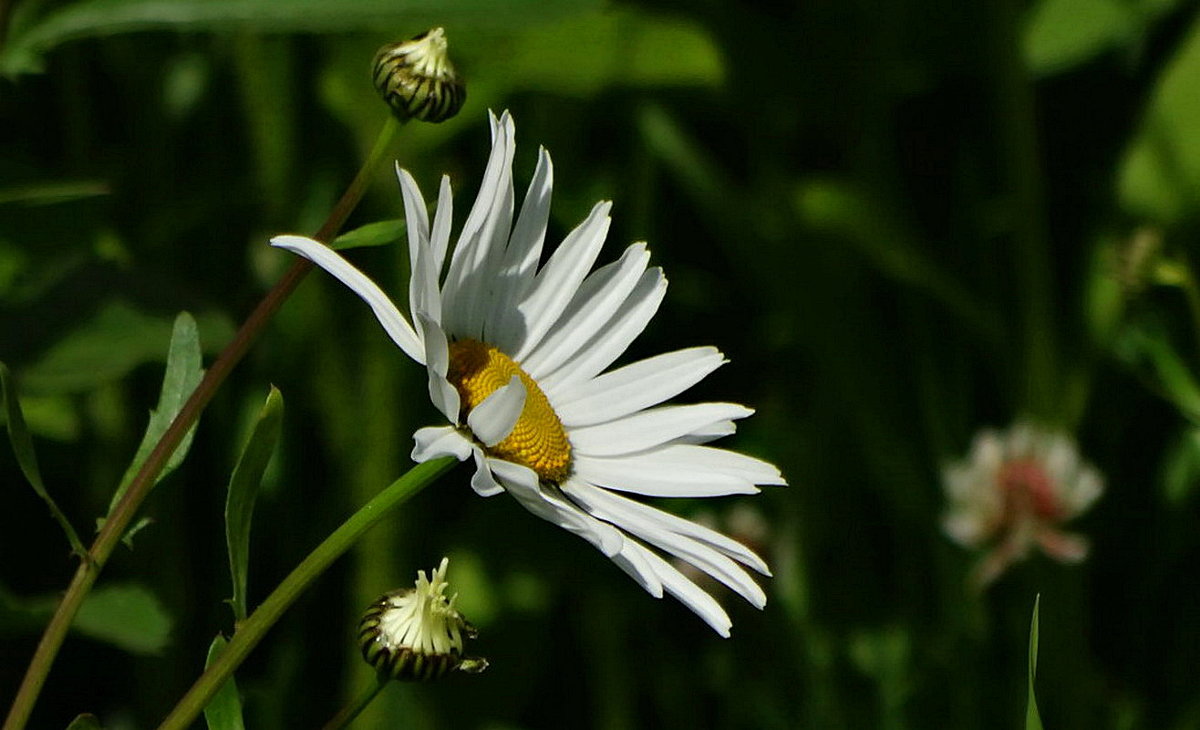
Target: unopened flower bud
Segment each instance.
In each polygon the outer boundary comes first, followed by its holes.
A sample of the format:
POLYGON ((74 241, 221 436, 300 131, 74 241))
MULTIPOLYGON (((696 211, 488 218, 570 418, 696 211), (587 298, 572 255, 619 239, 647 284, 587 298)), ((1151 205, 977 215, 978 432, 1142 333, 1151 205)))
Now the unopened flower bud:
POLYGON ((466 97, 466 90, 447 54, 447 42, 444 30, 440 26, 406 41, 385 46, 376 54, 373 64, 374 84, 401 122, 413 118, 430 122, 441 122, 453 116, 461 109, 466 97))
POLYGON ((370 606, 360 622, 359 633, 364 659, 382 673, 401 681, 430 681, 441 677, 452 671, 478 673, 487 668, 487 659, 462 656, 464 638, 475 638, 476 631, 455 608, 456 594, 448 599, 444 594, 449 584, 444 580, 449 560, 444 558, 428 579, 424 571, 419 571, 414 588, 397 590, 384 595, 370 606))

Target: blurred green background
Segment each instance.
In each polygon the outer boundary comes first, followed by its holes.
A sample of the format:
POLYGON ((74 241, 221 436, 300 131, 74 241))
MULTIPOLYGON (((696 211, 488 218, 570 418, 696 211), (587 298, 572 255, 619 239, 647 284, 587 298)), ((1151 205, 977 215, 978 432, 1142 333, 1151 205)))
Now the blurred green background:
MULTIPOLYGON (((88 543, 157 402, 172 319, 183 309, 198 319, 207 362, 291 261, 265 244, 272 233, 314 231, 353 174, 387 115, 368 78, 378 46, 442 24, 469 91, 463 112, 444 125, 407 124, 392 152, 432 196, 440 172, 452 175, 461 226, 488 151, 486 109, 511 109, 517 124, 517 190, 525 190, 540 143, 556 162, 552 234, 557 241, 602 197, 616 203, 605 262, 633 240, 646 240, 671 281, 665 305, 628 357, 714 343, 732 360, 686 398, 745 402, 759 410, 726 445, 778 463, 792 484, 756 497, 672 503, 669 508, 753 543, 774 567, 763 613, 721 593, 735 626, 725 641, 673 600, 653 601, 596 551, 505 498, 477 499, 462 466, 389 518, 306 594, 237 673, 249 728, 316 727, 371 679, 354 646, 355 623, 368 602, 450 555, 450 579, 492 665, 485 675, 387 689, 356 727, 467 728, 1022 728, 1030 609, 1041 593, 1039 703, 1046 728, 1200 728, 1200 529, 1200 299, 1193 267, 1200 227, 1200 3, 1177 0, 977 0, 608 3, 597 0, 0 0, 0 356, 13 370, 47 486, 88 543), (1087 563, 1067 568, 1036 555, 979 596, 964 586, 975 557, 940 533, 942 464, 965 453, 975 431, 1025 415, 1067 428, 1106 478, 1107 494, 1075 527, 1094 541, 1087 563)), ((153 727, 200 672, 212 637, 232 630, 222 508, 230 472, 271 383, 286 400, 282 441, 259 496, 251 540, 249 600, 253 606, 332 528, 407 467, 413 429, 441 420, 427 401, 423 372, 395 349, 359 301, 326 276, 314 274, 288 303, 203 417, 186 461, 160 484, 141 511, 151 522, 109 562, 88 615, 62 650, 30 727, 62 728, 81 712, 95 712, 109 729, 153 727)), ((75 568, 64 539, 5 445, 0 454, 0 705, 14 693, 45 619, 75 568)), ((393 174, 382 170, 350 226, 403 216, 393 174)), ((403 245, 351 253, 386 289, 402 291, 403 245)))

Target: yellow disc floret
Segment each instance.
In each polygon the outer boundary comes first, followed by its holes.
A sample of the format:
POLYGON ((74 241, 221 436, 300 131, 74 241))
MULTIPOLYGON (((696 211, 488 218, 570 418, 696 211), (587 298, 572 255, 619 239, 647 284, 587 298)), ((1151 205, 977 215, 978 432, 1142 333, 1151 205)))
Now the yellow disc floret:
POLYGON ((517 375, 526 389, 526 398, 523 410, 509 436, 487 450, 490 455, 530 468, 544 481, 559 483, 569 475, 571 467, 571 447, 564 428, 548 399, 536 382, 513 360, 493 346, 474 340, 466 339, 450 343, 448 379, 459 392, 463 417, 500 387, 508 384, 513 375, 517 375))

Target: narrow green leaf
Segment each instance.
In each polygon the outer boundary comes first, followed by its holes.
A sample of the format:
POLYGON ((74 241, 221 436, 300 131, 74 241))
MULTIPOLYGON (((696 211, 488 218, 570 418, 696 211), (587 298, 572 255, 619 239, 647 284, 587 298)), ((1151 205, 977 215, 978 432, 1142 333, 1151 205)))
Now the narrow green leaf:
POLYGON ((86 597, 72 627, 82 634, 114 645, 135 654, 152 655, 160 653, 169 643, 172 621, 156 597, 145 587, 135 584, 113 584, 97 587, 86 597))
POLYGON ((1154 373, 1156 385, 1162 389, 1161 394, 1181 411, 1183 415, 1195 424, 1200 424, 1200 387, 1184 359, 1173 347, 1166 332, 1151 323, 1125 335, 1117 344, 1118 355, 1137 367, 1143 359, 1154 373))
POLYGON ((46 503, 55 520, 59 522, 71 546, 73 552, 82 557, 86 555, 87 551, 70 522, 47 491, 42 480, 31 437, 27 428, 11 374, 6 364, 0 361, 0 389, 3 393, 7 426, 11 444, 19 466, 28 481, 35 491, 46 503))
POLYGON ((283 400, 280 391, 273 386, 259 414, 249 438, 230 479, 225 510, 226 535, 233 590, 231 601, 236 621, 241 623, 246 617, 246 593, 251 521, 255 500, 262 478, 274 451, 281 428, 283 412, 283 400))
MULTIPOLYGON (((195 320, 185 311, 176 317, 168 353, 163 385, 156 409, 151 412, 148 427, 136 453, 110 503, 109 514, 128 489, 129 485, 203 376, 202 360, 198 331, 195 320)), ((194 424, 158 476, 158 482, 182 462, 190 446, 195 430, 194 424)))
MULTIPOLYGON (((209 730, 244 730, 244 725, 241 704, 234 678, 230 676, 213 697, 204 710, 205 719, 209 730)), ((212 664, 227 644, 226 638, 218 634, 211 644, 207 655, 206 668, 212 664)))
POLYGON ((66 730, 103 730, 103 726, 95 715, 88 713, 78 715, 68 726, 66 730))
POLYGON ((1028 699, 1026 717, 1025 730, 1044 730, 1037 707, 1034 688, 1034 683, 1037 666, 1039 619, 1040 593, 1035 599, 1029 637, 1028 691, 1028 699))
POLYGON ((336 250, 385 245, 398 241, 404 236, 406 230, 404 221, 400 219, 392 219, 369 224, 352 230, 337 237, 330 246, 336 250))

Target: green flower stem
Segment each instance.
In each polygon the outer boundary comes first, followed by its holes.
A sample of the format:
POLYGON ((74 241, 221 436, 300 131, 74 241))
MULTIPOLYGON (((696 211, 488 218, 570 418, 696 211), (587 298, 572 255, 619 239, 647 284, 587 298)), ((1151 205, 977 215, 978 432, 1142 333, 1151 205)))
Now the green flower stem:
POLYGON ((339 712, 324 725, 322 730, 340 730, 345 727, 357 717, 374 699, 389 681, 387 674, 380 673, 376 676, 376 680, 353 700, 342 708, 339 712))
MULTIPOLYGON (((3 726, 3 730, 23 730, 55 658, 83 601, 168 460, 230 373, 284 302, 312 268, 310 261, 302 260, 294 264, 251 313, 228 346, 220 354, 141 467, 125 494, 109 514, 99 534, 78 568, 63 598, 47 626, 37 647, 3 726)), ((389 117, 366 161, 314 237, 329 242, 360 201, 374 172, 401 124, 389 117)))
POLYGON ((263 602, 236 630, 226 647, 198 679, 160 726, 159 730, 183 730, 192 723, 218 690, 286 610, 313 581, 337 558, 346 552, 366 531, 377 523, 389 512, 456 464, 454 457, 443 457, 417 465, 381 492, 333 532, 296 567, 263 602))

